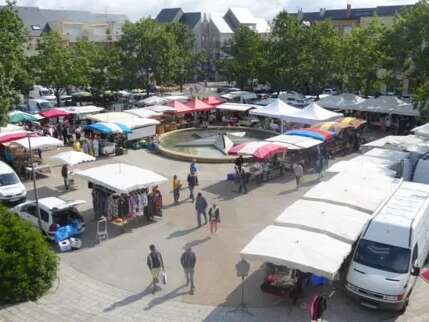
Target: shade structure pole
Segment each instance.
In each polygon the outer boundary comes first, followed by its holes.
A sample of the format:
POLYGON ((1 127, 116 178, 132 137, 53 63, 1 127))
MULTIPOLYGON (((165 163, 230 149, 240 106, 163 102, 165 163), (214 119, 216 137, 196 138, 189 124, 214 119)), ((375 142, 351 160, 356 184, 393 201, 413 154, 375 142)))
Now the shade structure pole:
POLYGON ((42 227, 40 211, 38 199, 38 192, 36 182, 34 165, 32 153, 31 142, 30 137, 30 133, 27 134, 30 157, 30 160, 32 172, 32 176, 34 193, 36 206, 36 211, 38 222, 39 229, 42 231, 42 227))

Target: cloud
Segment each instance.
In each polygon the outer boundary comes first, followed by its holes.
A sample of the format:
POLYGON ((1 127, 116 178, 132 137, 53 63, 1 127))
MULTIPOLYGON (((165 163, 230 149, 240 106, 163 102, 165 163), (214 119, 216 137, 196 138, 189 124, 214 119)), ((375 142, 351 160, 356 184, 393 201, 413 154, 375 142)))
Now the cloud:
MULTIPOLYGON (((281 10, 286 9, 290 12, 295 12, 301 8, 305 11, 318 11, 322 8, 332 9, 335 8, 345 8, 347 1, 341 0, 320 0, 316 2, 312 0, 261 0, 257 1, 253 0, 147 0, 143 1, 139 0, 74 0, 18 0, 17 3, 22 6, 38 6, 42 8, 86 10, 99 13, 118 13, 125 14, 132 20, 136 20, 144 16, 155 16, 163 8, 167 8, 180 7, 186 11, 201 11, 209 13, 213 12, 222 14, 226 12, 229 7, 246 7, 250 9, 255 16, 259 16, 270 20, 281 10)), ((410 0, 349 0, 348 2, 354 7, 373 7, 383 5, 391 5, 408 4, 416 1, 410 0)), ((0 0, 0 3, 5 2, 0 0)))

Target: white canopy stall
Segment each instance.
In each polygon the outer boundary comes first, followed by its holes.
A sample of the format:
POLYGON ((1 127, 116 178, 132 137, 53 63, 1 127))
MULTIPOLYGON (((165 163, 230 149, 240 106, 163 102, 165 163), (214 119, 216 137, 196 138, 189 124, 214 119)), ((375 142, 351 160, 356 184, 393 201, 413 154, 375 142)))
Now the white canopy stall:
POLYGON ((294 115, 302 111, 287 104, 280 99, 275 99, 268 105, 258 109, 250 110, 249 114, 257 116, 267 117, 281 120, 281 133, 283 133, 283 121, 287 121, 287 116, 294 115))
POLYGON ((233 103, 224 103, 217 106, 216 105, 216 109, 229 111, 238 112, 246 112, 252 109, 257 109, 261 108, 261 106, 249 104, 233 103))
POLYGON ((352 109, 352 107, 365 101, 365 99, 357 95, 356 95, 349 93, 342 93, 344 94, 328 96, 324 98, 321 98, 317 103, 322 107, 328 109, 341 110, 345 110, 352 109))
POLYGON ((137 116, 141 118, 156 118, 162 116, 162 113, 156 112, 150 109, 144 108, 136 108, 134 109, 124 110, 124 113, 126 113, 137 116))
POLYGON ((282 134, 266 139, 266 141, 283 143, 286 144, 289 150, 297 150, 310 148, 319 145, 323 143, 322 141, 306 137, 299 136, 293 135, 282 134))
POLYGON ((423 154, 429 152, 429 142, 426 138, 419 136, 413 135, 399 136, 395 136, 387 136, 383 138, 367 143, 363 146, 368 147, 377 147, 385 149, 394 150, 413 152, 421 153, 423 154))
POLYGON ((115 164, 109 164, 76 172, 76 175, 90 182, 106 187, 111 190, 120 193, 128 193, 136 190, 150 187, 161 183, 167 181, 166 178, 152 171, 135 166, 122 163, 117 163, 115 164))
POLYGON ((64 107, 58 108, 58 109, 68 113, 76 116, 81 117, 85 115, 100 113, 100 112, 104 111, 104 108, 91 105, 86 105, 88 106, 76 106, 64 107))
POLYGON ((275 226, 268 226, 254 237, 240 252, 241 258, 251 261, 256 261, 270 262, 276 265, 280 265, 325 277, 331 280, 335 279, 337 273, 345 259, 351 251, 351 245, 323 234, 303 230, 294 228, 275 226))
POLYGON ((322 122, 335 120, 339 118, 343 117, 343 114, 330 111, 325 109, 320 106, 315 102, 313 102, 300 111, 298 108, 298 112, 292 113, 284 116, 283 120, 289 122, 305 124, 313 125, 322 122))
POLYGON ((421 137, 429 139, 429 123, 427 123, 425 124, 412 129, 411 132, 412 132, 416 135, 421 137))
POLYGON ((27 150, 29 149, 29 140, 30 138, 31 149, 34 150, 39 150, 37 149, 44 150, 54 149, 60 147, 64 145, 63 141, 57 139, 49 136, 31 136, 28 138, 24 138, 6 143, 6 145, 18 145, 27 150))
POLYGON ((281 226, 300 229, 328 235, 329 236, 352 245, 357 240, 364 226, 370 218, 369 214, 349 207, 334 204, 322 201, 316 201, 300 199, 284 210, 280 216, 275 220, 275 224, 281 226))

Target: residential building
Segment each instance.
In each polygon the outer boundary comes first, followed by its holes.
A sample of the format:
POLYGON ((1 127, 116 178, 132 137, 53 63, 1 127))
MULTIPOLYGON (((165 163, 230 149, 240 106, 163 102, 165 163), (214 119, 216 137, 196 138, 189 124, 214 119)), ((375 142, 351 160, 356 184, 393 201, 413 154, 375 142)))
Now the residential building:
POLYGON ((258 33, 263 34, 267 34, 270 32, 270 28, 266 20, 262 18, 257 18, 251 13, 249 9, 245 8, 230 8, 224 16, 225 20, 234 32, 237 29, 241 26, 246 26, 252 30, 258 33))
POLYGON ((410 6, 408 5, 382 6, 371 8, 352 8, 349 3, 345 9, 338 9, 326 10, 325 8, 321 8, 319 12, 304 12, 301 10, 297 13, 291 14, 298 17, 298 19, 311 23, 318 21, 329 20, 338 30, 341 35, 346 35, 351 32, 352 29, 358 26, 368 26, 373 21, 377 19, 383 24, 387 26, 392 25, 394 17, 400 10, 410 6))
POLYGON ((127 19, 127 15, 111 14, 102 14, 92 13, 88 11, 74 10, 61 10, 43 9, 36 7, 20 7, 19 5, 16 9, 26 28, 29 36, 29 45, 27 51, 27 55, 31 55, 35 53, 38 39, 45 33, 53 31, 57 31, 66 39, 71 42, 75 42, 81 40, 87 40, 92 42, 107 43, 118 41, 122 33, 122 27, 127 19))

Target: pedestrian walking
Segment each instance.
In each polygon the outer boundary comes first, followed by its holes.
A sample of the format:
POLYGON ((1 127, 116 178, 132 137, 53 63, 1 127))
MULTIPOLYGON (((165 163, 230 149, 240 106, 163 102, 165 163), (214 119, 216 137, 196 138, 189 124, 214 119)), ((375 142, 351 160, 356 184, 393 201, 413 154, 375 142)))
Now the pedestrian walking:
POLYGON ((78 124, 74 132, 75 132, 75 139, 76 141, 80 141, 81 137, 82 128, 81 128, 80 124, 78 124))
POLYGON ((164 265, 162 256, 160 252, 156 250, 155 246, 154 245, 150 245, 149 250, 150 248, 150 252, 147 258, 147 264, 151 273, 153 281, 152 282, 152 293, 155 293, 156 289, 156 286, 159 282, 159 280, 161 272, 164 272, 164 265))
POLYGON ((216 204, 212 204, 214 205, 209 209, 209 214, 208 212, 209 218, 209 225, 210 233, 212 234, 217 232, 218 223, 220 222, 220 214, 219 209, 216 204))
POLYGON ((68 190, 69 190, 68 171, 69 173, 68 169, 68 165, 66 164, 64 164, 61 169, 61 174, 63 178, 64 182, 65 189, 68 190))
POLYGON ((178 203, 179 202, 180 194, 180 190, 182 186, 181 182, 180 181, 177 177, 177 175, 174 175, 173 180, 173 187, 174 203, 178 203))
POLYGON ((238 178, 237 178, 239 182, 239 193, 243 193, 241 192, 244 191, 244 193, 247 193, 247 176, 245 171, 242 167, 240 168, 236 168, 236 170, 238 178))
POLYGON ((182 255, 180 261, 185 273, 186 286, 190 286, 190 293, 193 294, 195 288, 194 281, 194 271, 196 262, 196 258, 195 254, 192 250, 190 246, 186 247, 185 251, 182 255))
POLYGON ((296 188, 298 189, 300 185, 301 181, 302 176, 303 178, 304 169, 303 171, 303 166, 299 163, 294 163, 293 166, 293 171, 295 176, 296 184, 296 188))
POLYGON ((196 175, 196 174, 189 173, 187 179, 189 191, 190 194, 189 197, 192 201, 193 203, 195 199, 194 196, 194 189, 198 184, 198 178, 196 175))
POLYGON ((196 160, 194 159, 193 159, 190 165, 190 173, 192 174, 196 174, 197 170, 196 164, 196 160))
POLYGON ((195 203, 195 208, 197 213, 197 217, 198 227, 201 227, 201 216, 202 214, 205 220, 204 226, 205 225, 207 224, 207 215, 206 210, 208 205, 207 200, 203 197, 201 193, 198 193, 195 203))

